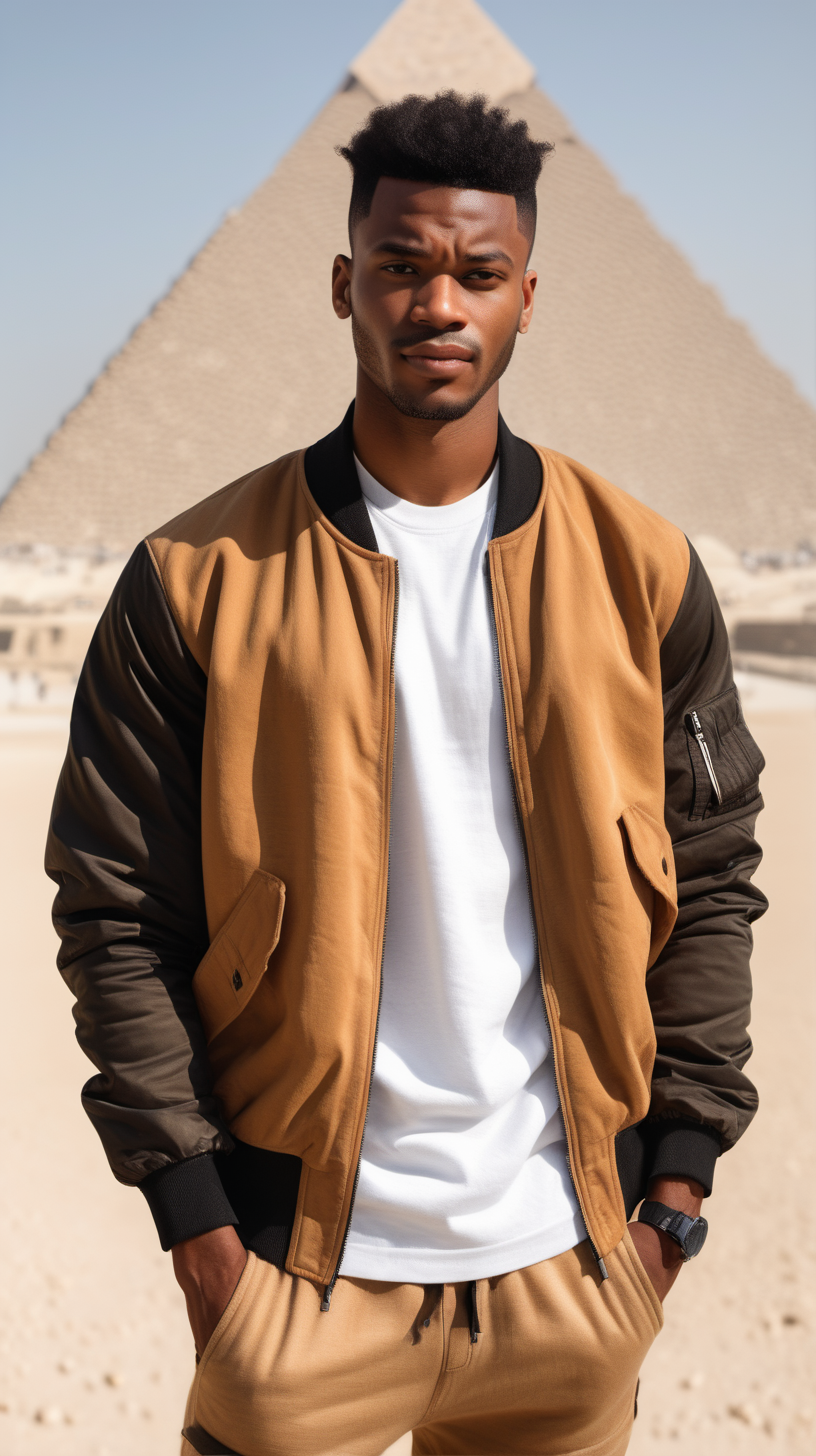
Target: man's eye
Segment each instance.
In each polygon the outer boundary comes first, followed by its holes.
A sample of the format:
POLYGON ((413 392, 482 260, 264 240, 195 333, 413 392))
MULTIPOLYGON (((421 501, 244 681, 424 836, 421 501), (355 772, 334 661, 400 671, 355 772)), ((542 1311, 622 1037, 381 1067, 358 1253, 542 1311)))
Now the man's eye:
POLYGON ((383 271, 387 271, 393 273, 401 275, 412 274, 416 271, 412 266, 406 263, 391 263, 384 266, 383 271))
POLYGON ((481 281, 489 281, 498 277, 496 273, 491 270, 485 269, 471 271, 465 277, 470 280, 481 281))

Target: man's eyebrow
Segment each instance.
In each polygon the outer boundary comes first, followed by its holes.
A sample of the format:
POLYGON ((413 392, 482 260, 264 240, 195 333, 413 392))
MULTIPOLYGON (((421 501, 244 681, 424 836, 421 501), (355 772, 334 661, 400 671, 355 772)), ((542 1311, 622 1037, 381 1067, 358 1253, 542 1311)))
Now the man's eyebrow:
POLYGON ((414 244, 408 244, 390 240, 386 240, 375 245, 372 251, 394 253, 400 256, 411 257, 430 257, 430 252, 414 244))
POLYGON ((509 266, 513 267, 513 261, 511 257, 503 251, 499 249, 492 250, 480 253, 469 253, 465 255, 465 260, 471 262, 483 263, 496 262, 503 262, 509 266))
MULTIPOLYGON (((375 245, 372 251, 389 253, 404 257, 428 258, 432 255, 429 250, 422 248, 415 244, 404 243, 391 240, 386 240, 375 245)), ((513 266, 513 259, 506 253, 500 249, 492 249, 487 251, 468 253, 464 255, 464 261, 474 263, 502 262, 511 267, 513 266)))

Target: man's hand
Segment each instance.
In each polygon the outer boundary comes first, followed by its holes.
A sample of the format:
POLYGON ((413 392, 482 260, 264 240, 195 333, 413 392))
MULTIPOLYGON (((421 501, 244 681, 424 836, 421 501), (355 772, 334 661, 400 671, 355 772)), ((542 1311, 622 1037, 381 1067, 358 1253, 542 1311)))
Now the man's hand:
POLYGON ((179 1243, 172 1250, 175 1276, 185 1295, 189 1320, 198 1354, 202 1354, 236 1287, 247 1260, 246 1251, 233 1227, 225 1226, 179 1243))
MULTIPOLYGON (((677 1277, 683 1262, 682 1252, 678 1244, 661 1230, 645 1223, 631 1222, 628 1228, 639 1257, 662 1303, 677 1277)), ((647 1200, 660 1202, 691 1217, 699 1217, 705 1190, 693 1179, 656 1178, 648 1185, 647 1200)))

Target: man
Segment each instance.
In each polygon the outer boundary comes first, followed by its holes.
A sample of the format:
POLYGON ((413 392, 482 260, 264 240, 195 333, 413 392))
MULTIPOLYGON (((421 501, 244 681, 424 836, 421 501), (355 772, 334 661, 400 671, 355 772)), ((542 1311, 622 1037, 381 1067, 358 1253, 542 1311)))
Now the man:
POLYGON ((338 319, 350 319, 359 363, 356 398, 341 426, 319 443, 251 473, 148 537, 126 566, 83 668, 48 849, 63 972, 76 997, 77 1036, 98 1070, 83 1094, 118 1179, 142 1187, 185 1294, 199 1359, 185 1422, 184 1450, 260 1456, 376 1453, 413 1428, 415 1452, 623 1453, 629 1441, 639 1364, 662 1322, 661 1301, 707 1228, 698 1216, 719 1154, 739 1137, 756 1105, 747 1079, 750 925, 766 904, 752 884, 761 759, 741 716, 722 618, 700 562, 680 531, 575 462, 514 437, 498 414, 498 381, 533 315, 535 186, 546 147, 500 110, 450 94, 379 108, 343 153, 353 167, 349 255, 335 258, 332 297, 338 319))

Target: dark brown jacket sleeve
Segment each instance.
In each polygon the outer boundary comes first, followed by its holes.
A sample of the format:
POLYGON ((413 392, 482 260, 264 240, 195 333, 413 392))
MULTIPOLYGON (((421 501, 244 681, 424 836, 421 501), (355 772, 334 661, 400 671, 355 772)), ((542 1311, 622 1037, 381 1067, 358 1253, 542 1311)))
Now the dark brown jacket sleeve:
POLYGON ((208 945, 201 870, 200 787, 206 679, 179 636, 146 546, 142 543, 128 562, 93 638, 75 696, 68 753, 58 785, 46 853, 46 870, 58 885, 53 917, 61 942, 57 965, 76 999, 74 1011, 79 1043, 98 1070, 83 1089, 83 1101, 119 1181, 141 1185, 152 1208, 163 1246, 236 1220, 223 1190, 213 1155, 232 1146, 212 1093, 206 1044, 192 989, 192 976, 208 945))
POLYGON ((710 580, 692 546, 685 595, 661 649, 665 730, 666 822, 673 844, 677 872, 679 913, 673 934, 646 979, 657 1043, 648 1122, 618 1138, 618 1160, 628 1207, 643 1194, 649 1177, 659 1175, 693 1176, 710 1193, 716 1157, 735 1143, 755 1113, 758 1095, 743 1069, 752 1049, 747 1028, 750 1020, 752 924, 767 908, 767 900, 751 881, 762 855, 753 832, 762 803, 758 779, 765 762, 746 726, 733 677, 727 632, 710 580))

